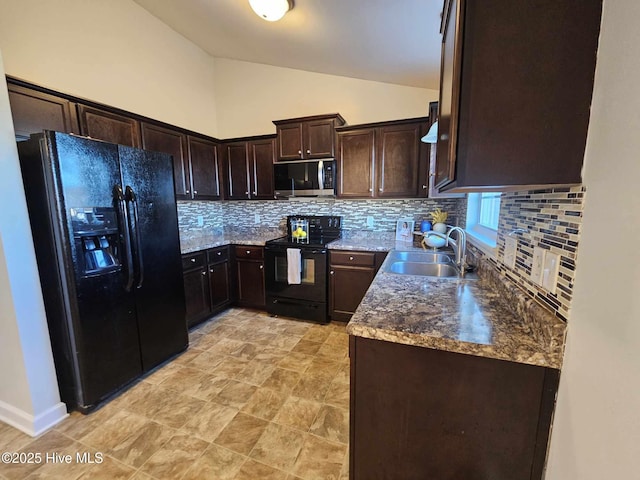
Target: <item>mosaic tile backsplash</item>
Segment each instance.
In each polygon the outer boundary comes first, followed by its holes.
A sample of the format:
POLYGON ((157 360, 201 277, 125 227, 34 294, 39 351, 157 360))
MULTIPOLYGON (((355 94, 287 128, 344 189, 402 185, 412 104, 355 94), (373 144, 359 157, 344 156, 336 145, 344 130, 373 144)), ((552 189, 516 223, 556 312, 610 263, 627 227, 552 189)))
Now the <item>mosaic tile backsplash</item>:
MULTIPOLYGON (((498 258, 491 260, 505 278, 511 280, 564 321, 568 318, 573 292, 575 268, 581 228, 585 189, 582 185, 576 187, 503 193, 501 198, 500 215, 497 244, 498 248, 498 258), (549 250, 560 255, 560 266, 556 294, 552 294, 530 280, 530 276, 533 257, 533 250, 536 246, 549 250), (527 233, 517 234, 518 241, 515 270, 504 265, 505 238, 515 229, 525 229, 527 233)), ((474 254, 484 255, 478 250, 470 247, 474 254)))
POLYGON ((417 222, 429 218, 428 213, 438 208, 449 213, 448 223, 455 225, 464 225, 466 217, 466 199, 437 199, 359 200, 313 199, 282 201, 244 201, 200 202, 178 201, 179 224, 182 231, 196 231, 200 229, 217 230, 232 228, 279 227, 286 231, 286 215, 338 215, 343 217, 343 229, 351 231, 390 232, 395 230, 397 220, 401 218, 412 219, 417 222), (373 217, 373 227, 367 227, 367 217, 373 217), (198 226, 198 215, 203 217, 203 226, 198 226))

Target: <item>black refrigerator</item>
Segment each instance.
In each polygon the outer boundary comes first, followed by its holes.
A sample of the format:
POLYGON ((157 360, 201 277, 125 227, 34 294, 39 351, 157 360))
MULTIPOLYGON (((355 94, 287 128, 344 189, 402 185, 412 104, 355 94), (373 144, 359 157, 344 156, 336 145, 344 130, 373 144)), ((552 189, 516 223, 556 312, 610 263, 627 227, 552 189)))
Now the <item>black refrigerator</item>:
POLYGON ((186 348, 188 344, 178 227, 171 156, 61 133, 46 131, 18 144, 25 191, 61 398, 69 410, 75 409, 86 413, 133 380, 186 348))

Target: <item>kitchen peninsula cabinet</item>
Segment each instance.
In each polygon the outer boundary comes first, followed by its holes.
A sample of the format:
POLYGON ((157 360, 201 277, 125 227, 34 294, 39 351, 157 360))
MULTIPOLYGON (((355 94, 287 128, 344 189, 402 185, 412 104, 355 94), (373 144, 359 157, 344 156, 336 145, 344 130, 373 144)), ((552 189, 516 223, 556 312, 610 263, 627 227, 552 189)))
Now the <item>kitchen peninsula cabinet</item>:
POLYGON ((96 139, 137 148, 141 146, 140 123, 138 120, 112 112, 80 104, 78 106, 78 114, 81 134, 96 139))
POLYGON ((238 246, 235 247, 235 254, 237 273, 237 304, 240 306, 265 309, 266 304, 264 267, 264 248, 259 246, 238 246))
POLYGON ((9 98, 15 133, 17 140, 27 140, 31 134, 41 132, 45 130, 52 130, 67 133, 80 133, 76 110, 76 104, 66 99, 18 85, 8 83, 9 98))
POLYGON ((241 141, 234 141, 225 145, 227 176, 226 199, 274 199, 273 165, 275 158, 275 136, 264 136, 241 141))
POLYGON ((231 260, 228 245, 203 251, 182 255, 183 275, 186 304, 186 318, 188 326, 190 327, 228 307, 232 301, 232 289, 233 279, 230 267, 231 260))
POLYGON ((357 308, 369 287, 386 256, 386 252, 336 251, 329 250, 329 313, 332 320, 348 321, 357 308))
POLYGON ((420 118, 338 128, 338 179, 337 196, 344 198, 401 198, 425 196, 425 186, 428 176, 428 146, 419 140, 426 132, 428 118, 420 118))
POLYGON ((554 369, 355 336, 350 336, 351 375, 350 395, 350 480, 367 480, 375 478, 421 479, 510 480, 542 480, 553 409, 560 371, 554 369))
POLYGON ((336 141, 335 128, 345 124, 345 120, 338 114, 330 114, 275 121, 277 136, 277 152, 279 160, 295 160, 321 158, 334 158, 336 141))
POLYGON ((173 158, 174 179, 176 198, 179 200, 188 200, 192 198, 191 193, 191 183, 187 140, 187 136, 183 133, 170 129, 143 122, 141 123, 142 141, 142 147, 146 150, 156 151, 170 154, 173 158))
POLYGON ((526 186, 580 183, 592 94, 602 6, 602 0, 581 0, 530 2, 445 0, 441 26, 442 42, 439 131, 435 185, 439 189, 459 191, 503 190, 526 186))

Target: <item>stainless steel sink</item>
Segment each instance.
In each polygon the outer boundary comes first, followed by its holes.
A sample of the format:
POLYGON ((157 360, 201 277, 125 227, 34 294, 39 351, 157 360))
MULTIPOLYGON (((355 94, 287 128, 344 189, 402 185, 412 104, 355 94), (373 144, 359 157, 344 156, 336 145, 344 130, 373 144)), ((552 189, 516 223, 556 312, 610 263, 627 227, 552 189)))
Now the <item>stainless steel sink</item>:
POLYGON ((430 252, 410 251, 393 251, 389 253, 390 260, 391 263, 398 262, 407 262, 430 263, 452 263, 452 257, 446 254, 430 252))
POLYGON ((398 274, 430 276, 437 277, 455 277, 459 276, 459 272, 456 266, 451 263, 428 263, 404 261, 397 261, 388 264, 384 271, 398 274))

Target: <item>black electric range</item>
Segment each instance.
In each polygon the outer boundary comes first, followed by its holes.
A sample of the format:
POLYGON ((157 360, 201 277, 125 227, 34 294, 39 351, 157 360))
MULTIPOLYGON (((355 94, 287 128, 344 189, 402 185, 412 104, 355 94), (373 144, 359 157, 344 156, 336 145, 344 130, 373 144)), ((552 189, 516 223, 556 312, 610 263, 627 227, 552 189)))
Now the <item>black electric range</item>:
POLYGON ((327 245, 341 237, 342 218, 338 216, 287 216, 287 236, 265 242, 265 280, 267 311, 271 314, 324 322, 328 322, 328 280, 327 276, 328 264, 327 245))

